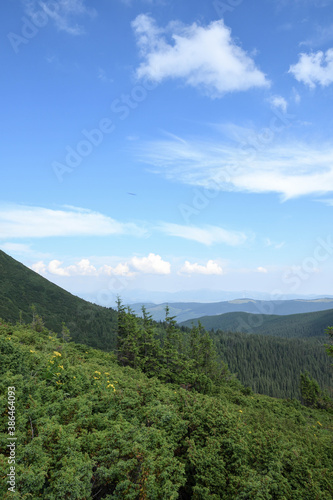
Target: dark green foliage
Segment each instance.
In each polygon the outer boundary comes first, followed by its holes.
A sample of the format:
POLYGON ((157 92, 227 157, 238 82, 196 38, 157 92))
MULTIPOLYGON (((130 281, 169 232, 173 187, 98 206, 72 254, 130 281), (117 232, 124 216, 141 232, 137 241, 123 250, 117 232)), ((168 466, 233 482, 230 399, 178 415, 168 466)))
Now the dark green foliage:
POLYGON ((300 385, 301 397, 302 403, 306 406, 313 408, 323 408, 328 409, 333 407, 332 401, 327 394, 321 390, 317 381, 311 377, 309 375, 307 372, 300 374, 300 385))
POLYGON ((225 382, 214 397, 186 390, 176 385, 164 384, 156 378, 148 378, 139 370, 118 366, 115 355, 61 340, 46 330, 38 332, 25 325, 7 325, 0 321, 0 418, 1 422, 0 447, 0 475, 3 479, 8 472, 7 431, 7 386, 16 386, 16 433, 17 441, 16 458, 17 490, 15 494, 8 492, 4 479, 0 483, 0 496, 3 500, 32 498, 85 500, 92 499, 145 500, 226 499, 327 500, 333 496, 332 414, 327 411, 303 407, 296 401, 287 401, 251 394, 247 395, 231 382, 225 382))
POLYGON ((232 373, 236 373, 241 382, 256 392, 275 397, 300 398, 299 376, 301 372, 306 371, 317 380, 320 386, 332 395, 332 370, 329 358, 325 352, 324 341, 300 339, 288 339, 259 335, 250 335, 243 333, 237 333, 217 331, 210 333, 216 344, 219 357, 226 363, 232 373))
POLYGON ((330 339, 330 343, 326 345, 325 344, 326 350, 329 356, 333 356, 333 327, 328 327, 325 331, 326 334, 329 335, 330 339))

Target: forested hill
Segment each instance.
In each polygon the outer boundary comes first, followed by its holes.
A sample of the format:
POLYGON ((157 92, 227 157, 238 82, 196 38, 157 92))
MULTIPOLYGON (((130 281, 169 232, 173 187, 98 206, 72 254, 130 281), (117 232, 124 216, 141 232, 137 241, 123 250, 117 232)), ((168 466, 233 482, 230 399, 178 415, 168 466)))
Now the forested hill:
POLYGON ((73 340, 85 343, 91 346, 101 348, 105 350, 114 350, 115 344, 116 311, 92 304, 69 293, 41 276, 9 256, 0 249, 0 317, 8 321, 18 321, 20 317, 23 322, 30 323, 32 319, 31 305, 35 305, 37 314, 42 317, 46 327, 58 333, 62 331, 62 323, 65 322, 70 331, 73 340))
POLYGON ((333 309, 327 311, 323 311, 301 314, 296 314, 284 316, 242 313, 242 312, 229 313, 213 316, 207 316, 183 322, 179 325, 190 327, 192 323, 197 324, 199 320, 203 326, 209 330, 217 330, 276 336, 280 337, 291 338, 322 337, 327 326, 333 324, 333 309))

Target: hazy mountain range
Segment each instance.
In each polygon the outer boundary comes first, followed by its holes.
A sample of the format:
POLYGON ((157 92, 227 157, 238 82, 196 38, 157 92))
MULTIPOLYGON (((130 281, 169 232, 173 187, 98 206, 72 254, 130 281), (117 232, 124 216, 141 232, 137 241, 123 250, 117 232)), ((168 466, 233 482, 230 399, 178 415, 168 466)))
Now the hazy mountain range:
MULTIPOLYGON (((261 300, 256 300, 252 298, 244 298, 219 302, 206 303, 200 302, 173 302, 168 304, 170 309, 170 314, 176 317, 177 322, 181 323, 189 320, 206 316, 213 316, 227 313, 240 312, 255 314, 285 315, 307 313, 333 309, 333 298, 326 298, 304 299, 282 300, 273 301, 261 300)), ((142 305, 145 305, 146 309, 152 316, 154 320, 159 321, 164 319, 166 303, 157 304, 145 302, 147 303, 140 303, 130 304, 130 306, 136 314, 140 314, 142 305)))

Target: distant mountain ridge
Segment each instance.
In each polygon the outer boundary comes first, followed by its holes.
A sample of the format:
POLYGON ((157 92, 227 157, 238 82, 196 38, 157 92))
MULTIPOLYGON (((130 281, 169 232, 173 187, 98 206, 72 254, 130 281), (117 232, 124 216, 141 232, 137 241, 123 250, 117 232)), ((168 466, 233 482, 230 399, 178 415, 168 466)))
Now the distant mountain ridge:
POLYGON ((136 314, 140 314, 142 305, 144 305, 149 313, 152 314, 154 320, 161 321, 165 318, 165 308, 168 304, 170 309, 170 314, 176 317, 177 322, 181 323, 185 321, 205 316, 209 316, 218 315, 226 313, 240 312, 264 315, 285 315, 315 312, 333 309, 333 298, 305 299, 279 300, 273 301, 261 300, 257 300, 249 298, 241 298, 232 300, 219 302, 206 303, 194 302, 179 302, 155 304, 151 303, 137 303, 129 305, 136 314))

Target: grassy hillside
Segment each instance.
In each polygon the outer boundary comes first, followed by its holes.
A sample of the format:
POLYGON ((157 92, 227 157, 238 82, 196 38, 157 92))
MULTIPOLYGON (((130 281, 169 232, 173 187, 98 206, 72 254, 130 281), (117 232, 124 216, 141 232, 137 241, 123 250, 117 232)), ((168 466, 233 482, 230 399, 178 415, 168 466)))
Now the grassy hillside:
POLYGON ((297 401, 273 399, 253 394, 247 395, 230 381, 221 386, 216 396, 207 396, 170 384, 165 384, 154 378, 149 379, 138 371, 118 366, 113 354, 62 341, 47 331, 37 332, 21 325, 15 326, 0 324, 1 445, 0 472, 3 479, 9 473, 7 399, 8 387, 15 387, 16 436, 16 493, 8 492, 5 480, 0 482, 0 496, 4 499, 43 498, 53 500, 69 498, 74 500, 95 499, 152 500, 223 499, 230 500, 247 498, 293 500, 331 499, 333 495, 332 413, 303 407, 297 401))
POLYGON ((60 332, 62 328, 62 322, 65 322, 71 333, 73 339, 95 347, 111 350, 115 347, 115 332, 116 314, 114 310, 98 306, 85 301, 75 296, 55 285, 1 251, 0 252, 0 317, 8 321, 18 321, 21 310, 23 322, 31 322, 32 316, 31 305, 35 304, 37 313, 44 319, 46 327, 56 332, 60 332))
POLYGON ((284 316, 256 314, 252 314, 240 312, 236 313, 230 313, 214 316, 205 316, 197 319, 185 321, 180 325, 190 327, 192 323, 197 324, 199 320, 205 328, 209 330, 213 329, 218 330, 260 334, 289 338, 322 337, 327 326, 333 323, 333 309, 327 311, 323 311, 301 314, 296 314, 284 316))

